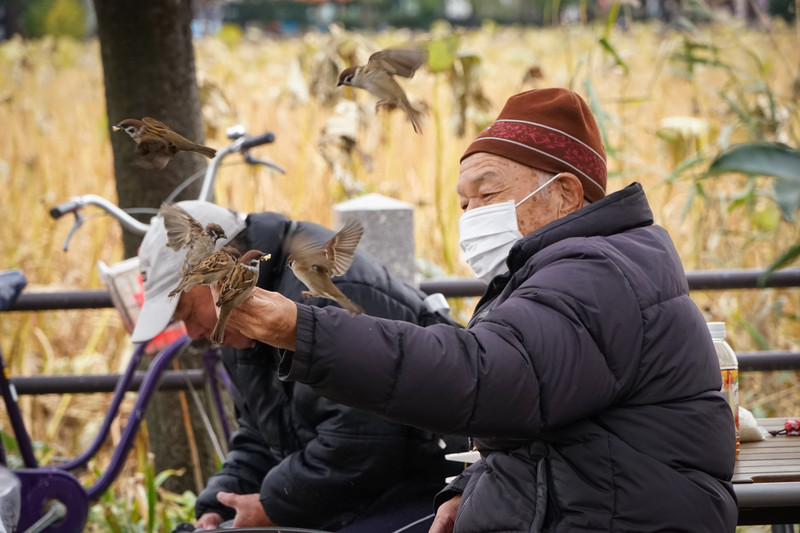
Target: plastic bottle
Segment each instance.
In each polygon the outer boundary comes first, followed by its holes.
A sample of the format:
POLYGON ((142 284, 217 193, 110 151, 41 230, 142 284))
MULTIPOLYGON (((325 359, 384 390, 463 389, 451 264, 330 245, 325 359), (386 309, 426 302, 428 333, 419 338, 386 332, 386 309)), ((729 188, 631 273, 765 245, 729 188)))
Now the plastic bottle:
POLYGON ((739 437, 739 422, 738 409, 739 405, 738 388, 739 381, 738 376, 738 361, 734 352, 725 340, 726 330, 724 322, 710 322, 707 323, 716 351, 720 366, 722 378, 722 387, 721 392, 724 394, 730 405, 734 416, 736 431, 736 454, 738 457, 740 444, 739 437))

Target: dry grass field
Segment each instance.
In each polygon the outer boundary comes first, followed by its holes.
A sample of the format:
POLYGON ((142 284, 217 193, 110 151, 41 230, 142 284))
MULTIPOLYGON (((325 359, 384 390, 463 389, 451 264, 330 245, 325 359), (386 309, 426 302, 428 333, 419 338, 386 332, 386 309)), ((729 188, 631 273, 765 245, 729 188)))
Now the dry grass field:
MULTIPOLYGON (((800 121, 793 87, 800 63, 800 40, 796 29, 777 23, 770 31, 751 29, 730 21, 685 32, 637 23, 624 32, 614 28, 608 37, 621 62, 597 43, 605 28, 580 26, 538 29, 487 26, 479 31, 448 32, 461 54, 478 56, 480 73, 466 81, 469 94, 484 93, 490 105, 467 108, 464 137, 453 133, 454 82, 446 73, 420 72, 404 87, 429 107, 423 135, 415 135, 402 113, 374 113, 374 100, 365 93, 335 89, 336 70, 346 52, 361 60, 378 48, 431 38, 398 31, 377 35, 317 34, 281 39, 232 35, 196 42, 196 57, 209 145, 223 146, 225 127, 241 122, 250 133, 274 130, 277 142, 254 151, 288 169, 285 176, 233 163, 222 168, 215 187, 218 203, 243 211, 274 210, 330 226, 333 205, 360 191, 381 193, 415 205, 417 256, 448 275, 469 276, 468 268, 459 255, 457 235, 458 202, 454 192, 461 151, 511 94, 533 87, 566 86, 592 100, 609 144, 610 192, 640 180, 650 197, 657 223, 669 229, 688 269, 764 267, 799 237, 796 225, 781 221, 775 203, 764 194, 772 184, 764 177, 752 183, 737 174, 702 180, 709 159, 728 144, 761 138, 800 145, 800 121), (328 154, 340 165, 336 175, 321 153, 322 131, 349 98, 358 106, 357 146, 367 159, 327 144, 328 154), (678 58, 691 46, 706 62, 690 63, 678 58), (677 173, 686 157, 699 157, 700 163, 677 173)), ((14 40, 0 44, 0 269, 23 269, 33 290, 102 288, 95 265, 122 260, 119 226, 109 217, 91 216, 64 253, 61 248, 72 222, 50 219, 47 208, 74 195, 91 193, 117 200, 98 42, 47 41, 25 42, 14 40)), ((115 310, 0 314, 0 343, 13 375, 119 372, 133 349, 115 310)), ((727 321, 729 342, 737 350, 800 348, 797 289, 693 293, 708 319, 727 321)), ((35 440, 48 443, 55 455, 73 455, 94 435, 107 399, 104 395, 24 397, 22 403, 35 440)), ((759 415, 800 415, 800 374, 787 372, 742 376, 741 402, 759 415)), ((459 316, 466 319, 471 302, 460 303, 459 316)), ((0 430, 10 428, 0 412, 0 430)))

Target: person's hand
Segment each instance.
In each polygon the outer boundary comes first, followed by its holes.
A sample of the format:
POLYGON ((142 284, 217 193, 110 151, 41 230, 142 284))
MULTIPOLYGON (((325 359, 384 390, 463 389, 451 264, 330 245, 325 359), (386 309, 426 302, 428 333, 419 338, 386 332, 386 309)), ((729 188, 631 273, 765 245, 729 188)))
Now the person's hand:
POLYGON ((203 529, 208 530, 217 529, 223 521, 223 517, 217 513, 209 512, 203 514, 197 521, 195 525, 195 529, 203 529))
POLYGON ((241 495, 228 492, 219 492, 216 499, 221 503, 236 510, 233 527, 276 526, 267 515, 260 501, 260 497, 259 493, 241 495))
MULTIPOLYGON (((251 297, 233 311, 227 321, 226 330, 234 332, 251 339, 257 340, 275 347, 294 350, 295 346, 297 319, 297 307, 295 303, 277 292, 267 291, 257 287, 253 291, 251 297)), ((219 292, 217 287, 211 286, 213 301, 217 301, 219 292)), ((219 308, 215 307, 218 313, 219 308)))
POLYGON ((461 500, 461 494, 455 496, 438 507, 433 523, 428 533, 452 533, 454 529, 454 525, 457 511, 461 500))

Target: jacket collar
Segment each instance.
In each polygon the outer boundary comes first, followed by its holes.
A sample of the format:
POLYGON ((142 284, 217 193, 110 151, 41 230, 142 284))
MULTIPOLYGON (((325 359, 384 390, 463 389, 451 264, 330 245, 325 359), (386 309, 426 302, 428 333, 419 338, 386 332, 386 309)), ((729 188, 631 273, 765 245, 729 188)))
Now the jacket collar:
POLYGON ((576 211, 544 226, 517 241, 511 249, 507 261, 509 270, 512 274, 521 268, 531 256, 550 245, 568 238, 577 237, 610 236, 636 227, 647 226, 653 224, 653 216, 641 184, 635 182, 623 189, 611 194, 576 211))
POLYGON ((548 246, 565 239, 575 237, 609 236, 632 228, 651 225, 653 221, 653 216, 641 184, 635 182, 625 188, 588 205, 566 216, 552 222, 523 237, 512 246, 507 259, 508 273, 497 276, 490 281, 486 291, 476 306, 476 310, 472 320, 481 318, 488 308, 484 306, 503 291, 515 273, 523 267, 529 258, 548 246))

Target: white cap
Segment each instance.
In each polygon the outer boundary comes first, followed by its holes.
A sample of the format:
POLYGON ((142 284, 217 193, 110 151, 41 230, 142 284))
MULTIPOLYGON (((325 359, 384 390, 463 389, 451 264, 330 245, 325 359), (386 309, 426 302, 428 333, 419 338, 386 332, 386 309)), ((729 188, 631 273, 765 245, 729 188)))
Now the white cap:
MULTIPOLYGON (((185 256, 187 252, 185 248, 177 252, 167 246, 167 236, 162 216, 158 215, 151 219, 150 226, 141 243, 138 254, 144 289, 144 302, 136 324, 131 335, 132 342, 136 343, 148 341, 158 335, 170 322, 179 301, 178 297, 169 298, 168 294, 178 285, 185 256)), ((217 240, 217 249, 231 240, 245 227, 244 216, 209 202, 199 201, 183 201, 176 203, 204 226, 213 222, 219 224, 225 231, 226 239, 217 240)))

